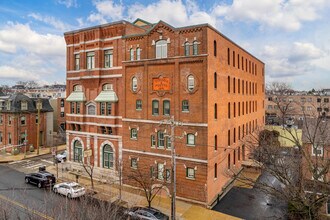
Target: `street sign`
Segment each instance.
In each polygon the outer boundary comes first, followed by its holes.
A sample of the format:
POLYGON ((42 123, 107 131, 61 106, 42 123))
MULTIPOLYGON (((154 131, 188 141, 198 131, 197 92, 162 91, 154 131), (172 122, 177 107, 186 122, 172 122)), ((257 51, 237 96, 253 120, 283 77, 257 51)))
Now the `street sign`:
POLYGON ((56 147, 52 147, 51 150, 53 156, 57 155, 56 154, 56 147))

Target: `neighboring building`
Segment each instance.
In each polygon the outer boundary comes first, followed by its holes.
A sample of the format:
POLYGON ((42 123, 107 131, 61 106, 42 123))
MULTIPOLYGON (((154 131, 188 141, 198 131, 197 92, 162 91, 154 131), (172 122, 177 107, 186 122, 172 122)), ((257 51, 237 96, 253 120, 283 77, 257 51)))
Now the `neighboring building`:
MULTIPOLYGON (((303 144, 304 149, 307 156, 303 157, 302 165, 304 178, 307 180, 307 187, 309 187, 308 191, 318 190, 318 193, 327 193, 329 196, 330 188, 330 123, 329 119, 323 118, 325 119, 308 119, 303 129, 303 134, 302 138, 303 144), (310 167, 314 167, 312 168, 318 171, 314 173, 318 176, 313 176, 313 172, 310 172, 310 167)), ((329 207, 330 201, 330 196, 328 198, 328 202, 324 205, 323 210, 330 217, 330 211, 329 207)))
POLYGON ((51 105, 54 110, 54 131, 57 132, 65 132, 66 128, 65 109, 65 99, 64 97, 60 97, 60 98, 51 99, 49 100, 51 105))
POLYGON ((51 141, 48 134, 53 131, 53 110, 49 103, 48 99, 34 99, 30 98, 25 95, 19 93, 9 96, 4 96, 0 97, 0 144, 1 148, 9 146, 15 146, 24 144, 25 139, 27 141, 26 144, 36 146, 37 144, 37 122, 40 117, 39 134, 39 146, 47 145, 51 141), (37 106, 40 105, 40 116, 38 117, 38 111, 37 106))
POLYGON ((329 115, 330 103, 329 104, 330 95, 324 92, 317 94, 298 92, 293 92, 293 93, 281 95, 267 94, 265 101, 266 115, 266 124, 282 124, 283 112, 285 112, 285 119, 291 118, 298 123, 300 123, 296 121, 301 121, 305 118, 312 118, 318 117, 321 115, 329 115))
MULTIPOLYGON (((80 163, 84 151, 92 151, 91 163, 94 163, 96 172, 103 176, 112 175, 118 177, 119 165, 123 164, 123 184, 136 185, 126 177, 132 169, 150 167, 146 170, 160 180, 165 177, 170 179, 171 155, 169 137, 169 128, 161 122, 172 116, 183 125, 176 128, 175 134, 184 138, 175 140, 177 159, 177 196, 182 199, 207 205, 212 205, 219 195, 226 191, 231 179, 226 173, 231 168, 240 169, 242 161, 247 159, 247 150, 242 143, 242 138, 264 124, 264 64, 208 24, 175 28, 162 21, 152 24, 139 19, 132 23, 122 21, 65 33, 65 38, 67 45, 67 106, 65 107, 67 120, 67 149, 70 154, 69 161, 72 169, 79 169, 80 163)), ((167 189, 171 190, 170 182, 167 189)))
POLYGON ((281 126, 272 126, 268 125, 264 127, 266 128, 265 129, 272 131, 276 131, 279 132, 279 140, 281 147, 295 147, 296 145, 296 141, 298 140, 301 145, 302 143, 302 129, 295 127, 292 128, 291 133, 289 132, 289 128, 284 128, 281 126), (293 141, 292 135, 293 133, 294 137, 296 140, 293 141))

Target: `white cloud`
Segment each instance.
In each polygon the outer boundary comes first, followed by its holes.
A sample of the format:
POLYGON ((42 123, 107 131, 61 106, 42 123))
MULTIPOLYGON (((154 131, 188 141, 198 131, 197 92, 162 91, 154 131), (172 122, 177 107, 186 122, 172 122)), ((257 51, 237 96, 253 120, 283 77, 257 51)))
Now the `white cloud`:
POLYGON ((88 21, 95 22, 106 23, 108 19, 111 20, 121 20, 123 17, 123 13, 125 8, 121 3, 117 4, 116 4, 111 0, 105 0, 103 1, 96 1, 93 3, 95 6, 98 12, 97 13, 93 13, 88 17, 88 21))
POLYGON ((34 80, 38 81, 39 79, 36 75, 29 71, 25 69, 20 69, 10 66, 0 66, 0 76, 3 80, 5 79, 16 80, 14 81, 23 80, 34 80))
POLYGON ((264 46, 263 53, 262 51, 261 55, 267 66, 267 72, 271 78, 275 78, 304 75, 311 73, 316 69, 322 67, 315 62, 316 61, 323 59, 326 54, 325 52, 311 43, 301 42, 295 42, 290 45, 272 46, 268 45, 264 46))
POLYGON ((330 6, 330 1, 326 0, 315 0, 311 1, 301 0, 233 0, 232 5, 217 5, 214 9, 214 13, 216 16, 223 17, 230 21, 235 20, 247 22, 255 22, 260 23, 262 27, 280 28, 289 31, 295 31, 299 30, 305 21, 313 21, 320 18, 319 13, 327 7, 330 6))
POLYGON ((0 29, 0 51, 15 53, 19 49, 32 53, 49 56, 50 55, 61 56, 65 56, 65 42, 63 36, 54 35, 50 34, 40 34, 32 30, 28 24, 22 24, 18 23, 14 24, 9 22, 8 25, 0 29))
POLYGON ((61 31, 67 31, 71 29, 73 28, 70 25, 66 24, 59 20, 54 17, 50 16, 43 16, 39 14, 33 13, 32 13, 27 16, 34 18, 35 20, 43 22, 52 26, 61 31))
POLYGON ((58 0, 57 3, 65 5, 67 8, 74 7, 78 7, 77 1, 75 0, 58 0))

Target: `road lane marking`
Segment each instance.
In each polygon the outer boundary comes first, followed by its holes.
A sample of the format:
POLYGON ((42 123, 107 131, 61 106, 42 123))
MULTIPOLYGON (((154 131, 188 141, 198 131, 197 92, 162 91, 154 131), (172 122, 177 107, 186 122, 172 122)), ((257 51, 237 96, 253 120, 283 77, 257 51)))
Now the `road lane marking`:
POLYGON ((37 163, 39 164, 35 164, 30 166, 27 166, 24 168, 29 169, 33 168, 44 165, 41 163, 37 163))
POLYGON ((42 159, 41 161, 51 164, 55 163, 54 162, 42 159))
POLYGON ((36 210, 34 210, 16 201, 10 199, 2 195, 0 195, 0 199, 1 199, 19 207, 27 211, 32 213, 33 214, 48 220, 53 220, 55 219, 51 217, 36 210))
POLYGON ((20 163, 24 162, 28 162, 31 160, 21 160, 17 161, 14 161, 9 163, 7 163, 11 165, 12 164, 20 163))

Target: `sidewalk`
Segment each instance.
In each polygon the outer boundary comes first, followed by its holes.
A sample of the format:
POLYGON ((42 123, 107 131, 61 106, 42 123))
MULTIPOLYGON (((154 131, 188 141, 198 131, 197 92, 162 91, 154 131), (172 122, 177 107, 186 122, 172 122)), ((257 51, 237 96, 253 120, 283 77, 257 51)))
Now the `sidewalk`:
MULTIPOLYGON (((203 207, 179 200, 176 200, 176 206, 177 218, 184 220, 229 220, 234 219, 232 220, 240 219, 235 217, 225 214, 208 209, 203 207)), ((113 202, 119 198, 119 191, 118 186, 111 183, 107 183, 101 182, 94 180, 94 187, 97 192, 95 197, 100 199, 113 202)), ((147 206, 147 203, 142 191, 123 186, 122 193, 122 200, 126 203, 128 207, 137 206, 147 206)), ((152 207, 156 208, 160 210, 164 213, 170 216, 170 206, 171 202, 170 198, 161 196, 156 196, 152 202, 152 207)), ((61 164, 58 164, 58 181, 75 181, 76 179, 75 175, 68 172, 62 169, 61 164)), ((85 176, 79 178, 78 182, 83 185, 87 188, 91 188, 90 178, 85 176)), ((56 166, 47 167, 47 171, 52 173, 56 176, 56 166)))
MULTIPOLYGON (((51 153, 51 148, 53 147, 40 147, 39 150, 39 155, 37 155, 37 151, 35 148, 34 152, 30 152, 28 151, 27 150, 26 155, 24 153, 20 153, 17 155, 12 155, 11 153, 1 152, 0 155, 0 163, 6 163, 15 161, 19 161, 21 160, 35 157, 51 153)), ((57 146, 57 151, 62 151, 66 149, 66 145, 61 145, 57 146)))
MULTIPOLYGON (((188 220, 233 220, 240 219, 235 217, 205 208, 204 207, 179 200, 176 200, 176 207, 177 219, 188 220)), ((114 202, 119 198, 119 192, 118 185, 111 183, 98 181, 94 180, 94 188, 97 193, 94 197, 104 200, 114 202)), ((122 200, 126 203, 128 207, 137 206, 147 206, 147 202, 142 191, 123 186, 122 193, 122 200)), ((11 155, 10 153, 0 152, 0 163, 5 163, 27 159, 51 153, 51 147, 43 147, 39 149, 39 154, 38 156, 36 150, 33 152, 21 153, 17 155, 11 155)), ((171 215, 170 210, 171 199, 165 196, 156 196, 152 202, 152 207, 157 208, 169 216, 171 215)), ((75 181, 77 177, 73 174, 68 172, 63 168, 63 164, 59 163, 58 166, 58 181, 75 181)), ((87 188, 91 188, 90 177, 84 176, 79 178, 78 182, 87 188)), ((47 171, 53 173, 56 177, 57 173, 56 166, 52 165, 47 167, 47 171)), ((57 151, 62 151, 66 149, 66 145, 57 146, 57 151)))

